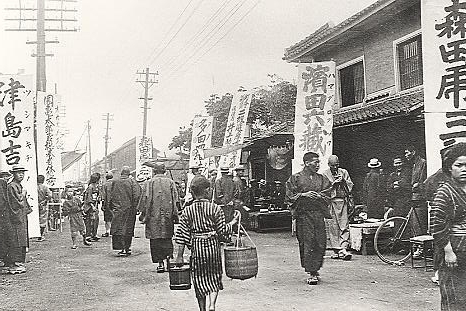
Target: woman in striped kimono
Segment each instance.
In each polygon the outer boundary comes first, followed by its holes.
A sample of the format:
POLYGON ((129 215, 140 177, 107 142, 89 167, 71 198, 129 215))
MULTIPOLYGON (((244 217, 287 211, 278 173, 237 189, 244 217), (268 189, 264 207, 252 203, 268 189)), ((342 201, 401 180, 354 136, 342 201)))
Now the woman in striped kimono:
POLYGON ((442 170, 452 178, 438 188, 431 206, 431 231, 434 238, 435 252, 435 269, 438 267, 441 299, 441 310, 448 311, 466 310, 466 143, 460 143, 450 147, 444 152, 442 152, 442 170))
POLYGON ((238 215, 228 224, 225 223, 225 217, 221 207, 209 201, 210 191, 210 182, 203 176, 197 176, 192 180, 190 190, 194 198, 194 203, 184 209, 179 222, 179 227, 175 236, 175 241, 180 245, 178 251, 176 262, 179 264, 183 262, 183 255, 185 246, 191 247, 191 274, 200 311, 214 310, 219 290, 223 290, 222 277, 222 266, 219 236, 231 233, 232 227, 238 220, 238 215), (206 309, 207 303, 208 296, 208 309, 206 309))

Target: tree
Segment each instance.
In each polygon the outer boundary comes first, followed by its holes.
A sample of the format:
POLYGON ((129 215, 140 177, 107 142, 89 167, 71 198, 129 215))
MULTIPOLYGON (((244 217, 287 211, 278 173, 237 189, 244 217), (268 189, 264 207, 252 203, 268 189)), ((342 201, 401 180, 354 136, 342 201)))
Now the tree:
POLYGON ((209 116, 213 116, 212 144, 212 147, 221 147, 223 144, 225 131, 226 129, 229 111, 232 103, 233 95, 229 93, 227 93, 220 97, 218 94, 212 94, 205 102, 205 108, 209 116))
POLYGON ((169 150, 175 149, 178 148, 180 154, 188 153, 189 154, 191 148, 192 128, 192 123, 188 128, 184 127, 184 126, 179 128, 179 135, 176 136, 172 138, 172 142, 168 145, 169 150))

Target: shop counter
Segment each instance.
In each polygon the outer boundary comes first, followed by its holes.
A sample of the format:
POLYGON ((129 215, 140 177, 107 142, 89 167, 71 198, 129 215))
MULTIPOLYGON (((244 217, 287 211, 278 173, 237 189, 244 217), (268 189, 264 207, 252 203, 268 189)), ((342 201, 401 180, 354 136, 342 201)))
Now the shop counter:
POLYGON ((279 210, 271 211, 266 210, 266 211, 249 212, 249 229, 258 232, 269 230, 275 230, 282 229, 291 230, 291 214, 289 210, 279 210))

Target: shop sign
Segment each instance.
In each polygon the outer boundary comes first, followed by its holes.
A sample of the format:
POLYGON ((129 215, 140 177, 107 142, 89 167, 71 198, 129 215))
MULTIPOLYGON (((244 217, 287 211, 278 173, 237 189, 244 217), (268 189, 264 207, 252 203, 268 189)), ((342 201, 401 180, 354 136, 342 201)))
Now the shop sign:
POLYGON ((206 159, 204 153, 204 149, 210 148, 211 146, 212 133, 213 117, 207 116, 196 116, 193 121, 192 134, 191 147, 189 163, 189 168, 196 165, 201 166, 207 169, 209 166, 209 159, 206 159))
POLYGON ((143 164, 152 159, 153 154, 152 153, 153 149, 152 138, 145 136, 136 136, 136 171, 135 175, 137 180, 146 180, 152 178, 152 168, 149 167, 143 164))

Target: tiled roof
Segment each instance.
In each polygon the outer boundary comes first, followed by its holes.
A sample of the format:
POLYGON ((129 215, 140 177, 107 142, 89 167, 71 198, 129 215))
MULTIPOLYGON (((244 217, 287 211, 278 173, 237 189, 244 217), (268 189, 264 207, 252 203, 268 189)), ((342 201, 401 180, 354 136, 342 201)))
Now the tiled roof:
POLYGON ((413 111, 423 107, 424 99, 424 93, 422 89, 405 94, 399 94, 375 101, 375 102, 357 107, 353 109, 350 108, 337 111, 334 115, 334 127, 339 127, 347 125, 363 123, 400 115, 406 115, 413 111))
POLYGON ((361 17, 374 11, 385 3, 390 2, 390 0, 378 0, 378 1, 369 6, 361 11, 350 17, 334 27, 330 27, 326 24, 310 35, 297 43, 285 49, 285 54, 283 58, 285 60, 289 60, 300 54, 313 45, 329 37, 333 34, 342 29, 350 25, 361 17))

